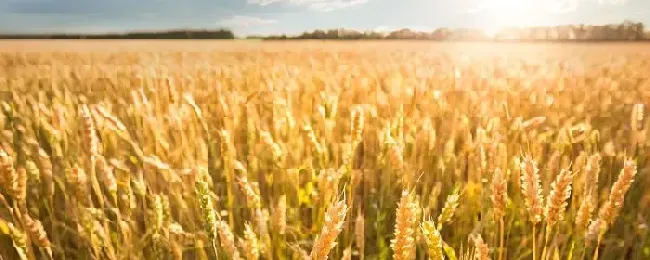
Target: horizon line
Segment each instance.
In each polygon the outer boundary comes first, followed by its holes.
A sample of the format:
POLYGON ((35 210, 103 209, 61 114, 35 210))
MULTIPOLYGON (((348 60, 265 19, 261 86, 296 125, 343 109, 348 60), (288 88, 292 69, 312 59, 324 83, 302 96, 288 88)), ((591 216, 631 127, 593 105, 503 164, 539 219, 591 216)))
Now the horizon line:
MULTIPOLYGON (((185 27, 172 27, 164 29, 129 29, 117 31, 92 32, 90 31, 68 32, 62 31, 22 32, 4 32, 0 31, 0 36, 9 36, 13 35, 20 36, 51 36, 60 35, 65 36, 69 35, 90 36, 119 35, 123 35, 143 33, 160 33, 183 32, 210 32, 227 31, 237 35, 239 34, 233 29, 223 26, 219 27, 203 27, 199 28, 185 27)), ((294 33, 285 32, 261 34, 244 34, 244 36, 271 36, 300 34, 306 32, 313 32, 319 30, 324 31, 345 29, 350 30, 354 30, 358 32, 374 32, 381 33, 392 32, 407 29, 416 32, 433 32, 439 29, 447 29, 456 30, 469 29, 484 30, 478 26, 462 27, 450 27, 446 26, 436 27, 431 27, 430 30, 417 30, 408 26, 402 27, 397 26, 389 30, 377 30, 368 28, 364 29, 348 27, 315 28, 294 33)), ((645 23, 628 19, 624 19, 619 23, 581 23, 549 25, 533 25, 511 26, 504 26, 499 29, 517 29, 534 28, 551 27, 574 26, 600 26, 617 25, 629 22, 636 24, 643 24, 645 23)), ((650 28, 643 30, 647 32, 650 28)))

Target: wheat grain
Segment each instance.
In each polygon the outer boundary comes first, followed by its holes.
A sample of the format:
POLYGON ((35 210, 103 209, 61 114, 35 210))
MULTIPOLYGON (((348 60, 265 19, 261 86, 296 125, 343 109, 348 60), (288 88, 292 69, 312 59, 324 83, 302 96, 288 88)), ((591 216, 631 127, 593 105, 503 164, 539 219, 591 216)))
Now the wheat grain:
POLYGON ((421 225, 422 235, 424 236, 428 249, 429 259, 434 260, 443 260, 444 258, 442 248, 442 239, 440 234, 436 227, 436 226, 433 220, 424 221, 421 225))
POLYGON ((351 109, 351 123, 352 143, 354 144, 358 143, 362 140, 363 136, 364 125, 365 119, 364 114, 363 107, 359 105, 355 106, 351 109))
POLYGON ((0 150, 0 186, 7 192, 14 195, 15 188, 18 182, 18 176, 14 168, 13 162, 13 158, 7 154, 4 150, 0 150))
POLYGON ((287 206, 286 195, 281 195, 279 199, 277 201, 276 206, 273 210, 272 216, 273 228, 274 226, 276 232, 282 235, 284 235, 286 230, 287 222, 286 218, 287 206))
POLYGON ((250 224, 246 222, 245 226, 244 239, 240 239, 239 244, 243 251, 244 255, 247 260, 258 260, 260 256, 261 252, 260 245, 258 238, 250 224))
POLYGON ((460 195, 458 193, 459 191, 457 187, 452 194, 448 195, 443 208, 437 220, 438 222, 438 229, 441 229, 443 223, 451 222, 457 207, 458 208, 460 195))
POLYGON ((321 232, 314 240, 315 241, 312 247, 311 256, 311 260, 327 260, 330 250, 336 246, 336 238, 341 231, 344 223, 347 212, 347 206, 344 200, 340 200, 329 207, 325 216, 325 222, 321 232))
POLYGON ((507 198, 507 180, 505 175, 500 168, 497 168, 494 173, 492 184, 492 194, 491 198, 493 203, 494 217, 497 221, 502 219, 505 215, 506 206, 507 198))
POLYGON ((474 246, 477 251, 475 252, 474 257, 475 260, 488 260, 490 259, 489 254, 489 249, 487 245, 483 240, 481 235, 477 234, 473 239, 474 246))
POLYGON ((409 260, 415 258, 415 231, 414 227, 416 220, 417 205, 413 201, 413 196, 408 190, 404 190, 397 208, 394 237, 391 241, 391 247, 393 250, 393 258, 397 260, 409 260))
POLYGON ((533 158, 530 155, 525 157, 521 164, 522 175, 521 178, 521 186, 526 206, 530 216, 530 221, 536 224, 542 220, 543 208, 543 198, 541 192, 539 170, 533 158))
POLYGON ((597 220, 593 221, 590 225, 589 230, 590 238, 594 239, 596 234, 600 235, 605 232, 608 227, 611 226, 618 216, 620 211, 623 206, 625 195, 633 182, 637 172, 637 167, 636 162, 630 159, 625 159, 624 166, 619 175, 616 181, 612 186, 610 194, 608 199, 599 211, 597 220))
POLYGON ((231 259, 235 260, 240 258, 239 252, 235 245, 235 237, 227 223, 223 221, 217 221, 217 230, 219 237, 221 246, 231 258, 231 259))
POLYGON ((547 230, 549 230, 560 221, 564 220, 563 219, 567 204, 567 200, 571 197, 571 187, 573 175, 571 171, 567 169, 562 169, 556 177, 555 181, 551 185, 551 191, 547 199, 547 202, 544 213, 546 218, 547 226, 547 230))
POLYGON ((365 220, 361 210, 358 211, 355 223, 354 233, 355 235, 355 241, 359 251, 362 256, 364 251, 365 245, 365 220))
POLYGON ((592 215, 595 208, 592 197, 589 194, 581 203, 577 213, 576 216, 575 225, 577 230, 581 232, 585 232, 590 220, 592 215))
POLYGON ((195 184, 196 188, 196 192, 199 204, 201 211, 201 221, 202 219, 204 229, 210 238, 213 240, 217 237, 217 225, 218 225, 216 213, 213 205, 213 201, 209 191, 208 184, 203 181, 197 181, 195 184))

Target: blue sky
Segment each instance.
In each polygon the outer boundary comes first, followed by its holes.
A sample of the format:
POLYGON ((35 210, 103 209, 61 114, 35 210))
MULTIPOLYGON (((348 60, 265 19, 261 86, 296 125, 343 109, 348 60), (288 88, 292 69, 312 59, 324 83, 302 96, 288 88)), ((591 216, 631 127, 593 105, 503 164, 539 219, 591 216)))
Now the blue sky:
POLYGON ((361 30, 389 30, 399 28, 411 28, 417 30, 432 30, 439 27, 468 27, 492 29, 502 26, 523 25, 551 25, 576 23, 595 24, 618 23, 626 19, 643 22, 650 27, 650 0, 102 0, 0 0, 0 33, 31 32, 114 32, 138 30, 157 30, 175 28, 211 28, 226 27, 234 30, 237 35, 284 33, 293 34, 318 28, 336 28, 343 27, 361 30))

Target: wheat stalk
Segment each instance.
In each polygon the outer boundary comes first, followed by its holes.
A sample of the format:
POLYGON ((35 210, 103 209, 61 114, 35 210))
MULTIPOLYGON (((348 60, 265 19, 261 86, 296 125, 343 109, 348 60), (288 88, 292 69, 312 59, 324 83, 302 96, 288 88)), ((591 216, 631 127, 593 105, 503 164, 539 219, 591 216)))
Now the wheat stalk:
POLYGON ((51 243, 40 221, 34 219, 28 214, 24 214, 25 229, 27 233, 31 239, 30 240, 36 245, 44 249, 49 257, 52 258, 52 252, 51 243))
POLYGON ((563 220, 566 207, 568 203, 566 202, 571 196, 571 187, 573 176, 572 172, 568 169, 562 169, 554 181, 551 185, 551 191, 547 199, 547 203, 544 212, 546 219, 546 231, 544 243, 544 248, 542 254, 542 259, 546 259, 546 255, 548 244, 548 240, 553 229, 553 227, 563 220))
POLYGON ((39 169, 40 177, 42 181, 43 191, 44 196, 48 198, 51 202, 54 194, 55 185, 54 181, 53 166, 50 158, 44 150, 38 147, 38 156, 37 160, 39 169))
POLYGON ((526 156, 522 162, 521 165, 522 172, 521 183, 522 192, 524 195, 525 204, 530 216, 530 221, 537 225, 542 219, 543 209, 543 197, 541 191, 539 170, 535 161, 531 156, 526 156))
POLYGON ((532 157, 529 155, 524 158, 520 165, 522 174, 521 179, 521 186, 524 197, 525 204, 530 216, 530 220, 533 224, 532 241, 533 260, 536 260, 536 226, 542 220, 543 208, 543 198, 541 192, 539 169, 537 167, 536 163, 532 157))
POLYGON ((445 202, 444 206, 437 220, 438 221, 437 228, 438 230, 442 229, 442 224, 444 223, 451 222, 457 208, 459 204, 459 199, 460 197, 459 192, 459 188, 455 188, 455 189, 452 194, 448 195, 445 202))
POLYGON ((239 244, 243 251, 244 255, 247 260, 257 260, 260 258, 261 250, 261 246, 257 236, 249 223, 245 223, 244 238, 239 240, 239 244))
POLYGON ((18 175, 14 168, 14 162, 12 157, 7 154, 4 150, 0 150, 0 185, 5 191, 11 195, 15 195, 16 188, 18 181, 18 175))
MULTIPOLYGON (((365 118, 364 115, 363 107, 359 105, 355 105, 351 110, 351 126, 352 140, 352 144, 356 144, 360 142, 363 138, 363 134, 365 118)), ((355 145, 352 146, 355 147, 355 145)))
POLYGON ((499 259, 501 260, 503 258, 503 254, 504 232, 505 234, 504 225, 504 219, 506 207, 507 199, 507 181, 506 177, 503 173, 500 168, 496 168, 493 178, 492 185, 492 191, 493 193, 491 197, 493 203, 494 217, 495 221, 499 222, 499 233, 500 237, 499 244, 499 259))
POLYGON ((490 259, 489 254, 489 249, 488 245, 484 242, 481 235, 479 234, 478 234, 474 236, 473 241, 475 249, 477 250, 474 255, 474 259, 477 260, 488 260, 490 259))
POLYGON ((546 206, 544 210, 544 214, 546 218, 547 226, 547 232, 551 229, 560 221, 564 220, 563 219, 567 204, 567 200, 571 197, 571 187, 573 175, 569 169, 563 169, 556 177, 555 181, 551 185, 551 191, 547 199, 546 206))
POLYGON ((287 227, 287 216, 286 218, 287 206, 286 195, 281 195, 279 199, 277 201, 276 206, 273 210, 272 215, 273 226, 275 229, 275 231, 282 235, 284 235, 287 227))
POLYGON ((223 221, 217 221, 217 230, 219 237, 221 247, 222 247, 231 258, 232 260, 236 260, 240 258, 239 252, 235 245, 235 237, 227 223, 223 221))
POLYGON ((336 246, 336 239, 342 229, 348 209, 344 199, 335 203, 329 207, 325 215, 325 222, 320 234, 316 236, 310 256, 312 260, 327 260, 330 250, 336 246))
POLYGON ((634 181, 634 179, 637 173, 637 167, 636 162, 630 159, 626 159, 623 168, 614 184, 612 186, 608 199, 600 209, 596 220, 591 222, 588 231, 588 237, 590 240, 599 239, 614 222, 623 206, 625 197, 625 195, 634 181))
POLYGON ((172 222, 168 227, 169 232, 170 248, 170 252, 174 260, 183 260, 183 251, 184 237, 187 235, 180 224, 176 222, 172 222))
POLYGON ((429 259, 434 260, 443 260, 444 258, 442 248, 442 239, 440 234, 436 227, 436 226, 433 220, 424 221, 421 225, 422 235, 424 236, 428 249, 429 259))
POLYGON ((355 240, 362 259, 363 259, 364 255, 365 245, 365 219, 360 209, 359 210, 355 222, 355 227, 354 232, 355 236, 355 240))
POLYGON ((413 196, 408 190, 404 190, 397 208, 396 217, 395 230, 394 232, 395 238, 391 240, 391 247, 393 250, 393 258, 397 260, 409 260, 415 258, 415 231, 414 226, 416 222, 417 203, 414 203, 413 196))
POLYGON ((204 181, 196 180, 195 187, 196 195, 198 199, 199 207, 201 211, 201 221, 202 221, 204 230, 207 234, 211 241, 214 253, 218 259, 218 251, 215 244, 217 237, 218 224, 217 215, 213 205, 213 201, 209 191, 208 183, 204 181))
POLYGON ((593 200, 591 195, 588 195, 581 203, 577 212, 576 217, 575 223, 576 229, 584 234, 588 225, 592 215, 595 208, 593 204, 593 200))

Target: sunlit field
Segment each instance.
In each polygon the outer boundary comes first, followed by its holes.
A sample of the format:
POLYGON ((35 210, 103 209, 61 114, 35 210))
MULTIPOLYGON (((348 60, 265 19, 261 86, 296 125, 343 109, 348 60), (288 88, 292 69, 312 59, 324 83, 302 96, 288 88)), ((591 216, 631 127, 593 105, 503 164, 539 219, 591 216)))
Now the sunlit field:
POLYGON ((649 119, 644 115, 650 102, 650 44, 614 43, 443 43, 398 41, 336 42, 302 41, 276 42, 227 41, 0 41, 0 259, 398 259, 469 260, 502 259, 650 259, 650 208, 649 119))

